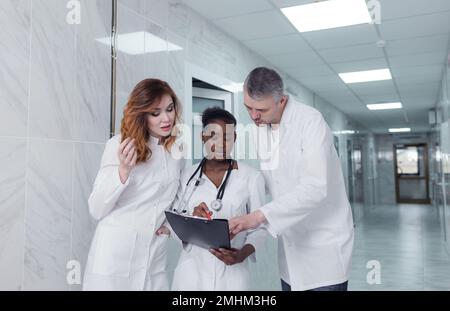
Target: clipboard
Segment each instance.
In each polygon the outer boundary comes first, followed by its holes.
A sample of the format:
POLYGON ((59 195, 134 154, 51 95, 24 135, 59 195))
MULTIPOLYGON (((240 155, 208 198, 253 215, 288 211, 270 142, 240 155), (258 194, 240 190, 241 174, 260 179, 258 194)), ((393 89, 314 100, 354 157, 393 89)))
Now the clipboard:
POLYGON ((217 248, 224 248, 229 249, 231 248, 229 231, 228 220, 224 219, 216 219, 210 220, 193 216, 184 215, 169 211, 165 211, 165 214, 168 221, 173 230, 180 240, 184 242, 190 243, 206 249, 217 248))

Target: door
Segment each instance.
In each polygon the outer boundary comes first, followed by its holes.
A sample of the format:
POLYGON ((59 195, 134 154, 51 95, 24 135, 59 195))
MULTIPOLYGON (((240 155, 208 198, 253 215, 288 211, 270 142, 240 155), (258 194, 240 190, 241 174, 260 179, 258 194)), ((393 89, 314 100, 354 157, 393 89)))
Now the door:
POLYGON ((209 89, 203 88, 193 87, 192 94, 193 98, 192 105, 192 153, 193 164, 200 162, 203 157, 202 143, 201 138, 202 126, 201 117, 202 113, 206 108, 213 107, 220 107, 232 113, 232 94, 226 91, 209 89))
POLYGON ((396 191, 397 203, 407 203, 430 204, 429 192, 428 154, 427 144, 416 144, 414 145, 394 145, 394 156, 396 183, 396 191))

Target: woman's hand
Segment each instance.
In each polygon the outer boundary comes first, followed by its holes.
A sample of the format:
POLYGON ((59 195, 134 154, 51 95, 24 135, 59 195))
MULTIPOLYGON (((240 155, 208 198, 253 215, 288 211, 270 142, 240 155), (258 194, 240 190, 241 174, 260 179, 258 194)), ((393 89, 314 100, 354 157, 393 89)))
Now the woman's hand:
POLYGON ((198 205, 198 206, 194 208, 193 215, 194 216, 206 218, 210 218, 208 217, 211 216, 212 213, 208 208, 206 204, 206 203, 203 202, 198 205))
POLYGON ((250 244, 246 244, 243 248, 239 250, 234 248, 230 249, 225 249, 221 248, 217 249, 210 249, 210 252, 227 265, 232 265, 243 262, 243 261, 255 251, 255 248, 250 244))
POLYGON ((170 235, 170 231, 166 226, 162 225, 155 233, 157 236, 164 235, 168 235, 168 236, 170 235))
POLYGON ((127 138, 119 145, 118 156, 120 161, 119 170, 119 174, 122 184, 125 184, 130 174, 131 170, 135 167, 137 158, 137 153, 134 145, 135 139, 127 138))

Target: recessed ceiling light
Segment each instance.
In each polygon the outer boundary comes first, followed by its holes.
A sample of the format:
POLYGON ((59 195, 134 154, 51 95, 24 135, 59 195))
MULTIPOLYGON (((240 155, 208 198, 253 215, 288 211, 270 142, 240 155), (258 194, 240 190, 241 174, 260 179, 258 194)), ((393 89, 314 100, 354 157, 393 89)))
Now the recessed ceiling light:
POLYGON ((367 23, 370 23, 372 20, 366 4, 366 0, 329 0, 313 3, 289 7, 280 9, 282 12, 296 28, 300 32, 304 32, 327 29, 367 23))
POLYGON ((339 131, 334 131, 333 134, 353 134, 357 133, 353 130, 343 130, 339 131))
POLYGON ((389 131, 391 133, 409 132, 412 130, 409 128, 390 128, 389 131))
POLYGON ((388 80, 392 79, 392 77, 389 69, 380 69, 376 70, 362 71, 357 72, 339 73, 340 78, 346 83, 348 84, 353 83, 368 82, 375 81, 388 80))
MULTIPOLYGON (((151 53, 163 52, 170 51, 182 50, 182 47, 170 42, 163 39, 155 35, 148 32, 141 31, 132 33, 118 34, 117 37, 117 49, 122 52, 126 54, 135 55, 151 53)), ((96 39, 96 41, 109 46, 111 45, 111 37, 106 37, 102 38, 96 39)))
POLYGON ((400 109, 402 108, 402 104, 399 102, 394 102, 390 103, 386 103, 372 104, 368 104, 367 107, 370 110, 379 110, 396 109, 400 109))

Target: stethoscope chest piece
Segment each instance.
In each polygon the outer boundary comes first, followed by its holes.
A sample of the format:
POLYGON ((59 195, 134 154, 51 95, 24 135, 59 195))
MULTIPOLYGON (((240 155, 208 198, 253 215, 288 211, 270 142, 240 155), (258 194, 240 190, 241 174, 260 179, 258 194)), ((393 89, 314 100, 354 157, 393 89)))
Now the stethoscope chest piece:
MULTIPOLYGON (((206 181, 203 177, 203 167, 206 161, 206 158, 203 158, 199 165, 189 179, 186 185, 186 188, 183 194, 182 199, 179 204, 178 208, 175 210, 179 211, 181 206, 186 206, 193 193, 198 186, 202 185, 206 181), (189 192, 187 199, 185 194, 188 192, 188 188, 191 188, 189 192), (198 178, 195 178, 196 174, 200 171, 198 178), (192 184, 191 181, 196 181, 192 184)), ((211 208, 215 211, 220 211, 223 205, 222 200, 227 182, 230 176, 231 172, 233 168, 233 161, 229 159, 229 164, 225 178, 225 179, 220 187, 215 200, 211 204, 211 208)))
POLYGON ((215 199, 217 200, 212 201, 211 205, 211 209, 215 210, 216 211, 220 211, 223 205, 221 200, 219 199, 215 199))

